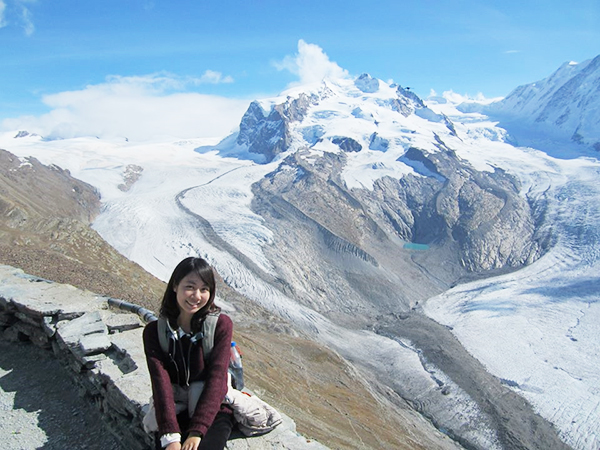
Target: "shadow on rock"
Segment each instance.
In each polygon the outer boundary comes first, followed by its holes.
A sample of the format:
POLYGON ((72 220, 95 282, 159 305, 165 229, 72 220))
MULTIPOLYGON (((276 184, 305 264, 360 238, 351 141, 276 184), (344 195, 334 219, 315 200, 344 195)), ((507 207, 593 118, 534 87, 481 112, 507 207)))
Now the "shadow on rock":
MULTIPOLYGON (((4 425, 1 429, 10 430, 12 442, 16 437, 20 449, 61 450, 67 448, 75 449, 102 450, 110 449, 119 450, 123 448, 103 424, 99 411, 78 394, 78 388, 69 377, 67 370, 51 353, 27 343, 15 344, 0 340, 0 390, 15 394, 11 411, 16 412, 20 410, 37 415, 37 420, 33 414, 11 414, 10 418, 16 421, 10 424, 3 418, 4 425)), ((1 442, 7 442, 6 437, 0 436, 1 442)), ((4 405, 5 409, 10 409, 12 405, 4 405)))

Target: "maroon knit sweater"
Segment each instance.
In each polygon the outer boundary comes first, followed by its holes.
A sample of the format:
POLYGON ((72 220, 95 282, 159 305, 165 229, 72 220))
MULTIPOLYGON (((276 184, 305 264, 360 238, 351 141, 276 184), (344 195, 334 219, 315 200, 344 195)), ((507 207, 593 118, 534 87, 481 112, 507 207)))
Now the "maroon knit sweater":
POLYGON ((226 314, 220 314, 215 330, 214 345, 208 360, 205 364, 201 341, 195 344, 191 343, 188 337, 184 337, 176 342, 177 348, 174 358, 163 351, 159 343, 157 321, 147 324, 143 333, 143 342, 151 380, 154 405, 160 435, 168 433, 182 433, 176 418, 175 406, 171 384, 185 385, 187 370, 189 366, 189 382, 198 381, 204 381, 205 385, 195 410, 190 420, 188 432, 192 431, 197 432, 204 436, 219 411, 232 412, 229 408, 221 404, 227 392, 227 377, 233 326, 231 319, 226 314))

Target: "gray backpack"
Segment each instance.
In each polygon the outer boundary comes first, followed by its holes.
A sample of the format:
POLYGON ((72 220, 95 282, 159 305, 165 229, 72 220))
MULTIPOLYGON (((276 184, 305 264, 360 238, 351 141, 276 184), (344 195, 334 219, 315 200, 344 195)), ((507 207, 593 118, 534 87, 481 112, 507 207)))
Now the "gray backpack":
MULTIPOLYGON (((199 338, 202 342, 202 347, 205 361, 207 361, 214 346, 214 335, 220 312, 208 314, 202 323, 201 332, 196 334, 192 339, 195 343, 199 338)), ((160 346, 165 353, 169 353, 169 337, 173 332, 168 325, 166 319, 158 317, 158 335, 160 346)), ((230 357, 228 370, 231 375, 232 385, 235 389, 242 390, 244 386, 243 375, 243 370, 240 363, 239 367, 230 357)))

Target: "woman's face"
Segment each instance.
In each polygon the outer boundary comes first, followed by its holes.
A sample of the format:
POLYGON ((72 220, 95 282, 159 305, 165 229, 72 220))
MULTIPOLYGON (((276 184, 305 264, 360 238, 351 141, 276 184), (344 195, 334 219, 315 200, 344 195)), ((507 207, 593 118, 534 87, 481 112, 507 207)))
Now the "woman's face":
POLYGON ((178 285, 173 288, 176 293, 177 302, 180 313, 186 315, 193 315, 206 305, 210 297, 210 292, 208 287, 204 281, 195 273, 190 273, 182 279, 178 285))

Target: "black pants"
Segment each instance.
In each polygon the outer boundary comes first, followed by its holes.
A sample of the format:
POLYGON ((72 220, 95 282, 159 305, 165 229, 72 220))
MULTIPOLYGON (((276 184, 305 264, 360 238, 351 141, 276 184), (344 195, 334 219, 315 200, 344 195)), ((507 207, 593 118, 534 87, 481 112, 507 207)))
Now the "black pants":
MULTIPOLYGON (((201 441, 198 450, 223 450, 233 428, 233 415, 225 412, 218 412, 214 421, 201 441)), ((187 411, 186 411, 177 416, 180 427, 180 429, 185 430, 188 428, 189 419, 187 415, 187 411)), ((157 432, 155 435, 155 450, 161 450, 160 436, 157 432)), ((187 437, 187 433, 183 433, 181 442, 183 443, 187 437)))

